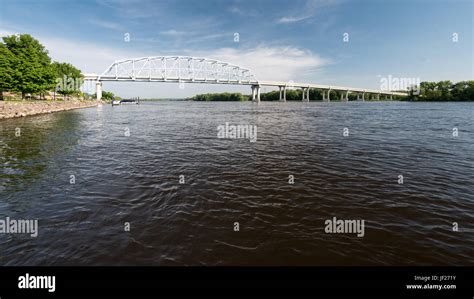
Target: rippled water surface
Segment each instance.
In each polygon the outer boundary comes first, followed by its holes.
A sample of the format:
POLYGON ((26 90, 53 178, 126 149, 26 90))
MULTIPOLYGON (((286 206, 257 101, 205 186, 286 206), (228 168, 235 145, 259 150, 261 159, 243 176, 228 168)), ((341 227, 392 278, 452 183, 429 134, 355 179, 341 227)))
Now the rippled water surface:
POLYGON ((0 234, 0 265, 474 265, 474 140, 472 103, 401 103, 397 102, 361 103, 251 103, 144 102, 139 105, 93 108, 0 121, 0 219, 39 219, 39 234, 37 238, 16 234, 0 234), (257 125, 258 138, 255 144, 245 139, 217 139, 217 126, 230 123, 257 125), (360 238, 353 234, 326 234, 324 221, 332 218, 365 220, 365 236, 360 238), (124 222, 130 222, 130 232, 124 232, 124 222), (240 222, 240 232, 234 232, 234 222, 240 222), (185 184, 179 184, 179 175, 184 175, 185 184), (289 175, 294 175, 295 184, 289 184, 289 175), (15 136, 15 128, 21 128, 21 136, 15 136), (453 137, 453 128, 458 128, 459 136, 453 137), (458 224, 459 232, 453 231, 453 222, 458 224), (344 127, 349 130, 349 136, 343 136, 344 127), (403 175, 403 184, 398 183, 399 175, 403 175), (70 184, 72 174, 76 184, 70 184))

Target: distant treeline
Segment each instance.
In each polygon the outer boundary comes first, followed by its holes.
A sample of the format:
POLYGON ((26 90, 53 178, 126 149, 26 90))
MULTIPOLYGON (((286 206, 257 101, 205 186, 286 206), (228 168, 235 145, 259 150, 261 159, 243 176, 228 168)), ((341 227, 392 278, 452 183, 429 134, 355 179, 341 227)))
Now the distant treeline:
MULTIPOLYGON (((454 84, 450 81, 441 81, 439 82, 421 82, 419 87, 412 88, 409 92, 409 97, 393 96, 392 100, 415 101, 474 101, 474 81, 462 81, 454 84)), ((210 93, 197 95, 188 99, 196 101, 247 101, 251 100, 251 95, 244 95, 240 93, 210 93)), ((302 101, 302 90, 286 90, 286 101, 302 101)), ((279 101, 279 91, 271 91, 266 93, 261 93, 260 97, 261 101, 279 101)), ((322 101, 323 95, 321 90, 311 89, 309 96, 310 101, 322 101)), ((341 95, 345 95, 345 92, 337 91, 331 91, 330 96, 332 101, 336 101, 341 99, 341 95)), ((377 100, 376 95, 365 93, 365 100, 370 101, 377 100)), ((349 93, 348 97, 351 102, 357 100, 357 93, 349 93)), ((386 100, 385 95, 380 95, 380 101, 386 100)))
POLYGON ((195 97, 190 98, 190 100, 199 101, 246 101, 250 99, 249 96, 243 95, 240 93, 210 93, 206 94, 202 94, 193 96, 195 97))
MULTIPOLYGON (((206 94, 202 94, 194 96, 187 100, 200 101, 248 101, 252 100, 251 95, 244 95, 240 93, 210 93, 206 94)), ((286 90, 286 101, 302 101, 302 90, 286 90)), ((261 93, 260 97, 261 101, 279 101, 279 91, 271 91, 266 93, 261 93)), ((323 98, 322 91, 311 88, 309 96, 310 101, 322 101, 323 98)), ((341 94, 345 94, 345 92, 331 91, 330 96, 332 101, 341 100, 341 94)), ((350 101, 351 100, 357 100, 357 94, 353 93, 349 93, 348 97, 350 101)), ((365 94, 365 100, 375 100, 375 95, 365 94)))
POLYGON ((472 80, 470 81, 461 81, 454 84, 450 81, 430 82, 421 82, 420 87, 415 87, 410 90, 410 96, 406 98, 406 100, 415 101, 474 101, 474 81, 472 80))
MULTIPOLYGON (((302 101, 302 90, 298 89, 294 90, 286 90, 286 101, 302 101)), ((266 93, 262 93, 260 97, 261 101, 278 101, 280 92, 278 91, 271 91, 266 93)), ((310 89, 309 96, 309 101, 323 101, 323 91, 315 89, 310 89)), ((345 97, 345 91, 336 91, 334 90, 330 92, 330 101, 336 101, 341 100, 341 96, 345 97)), ((376 100, 376 94, 369 94, 365 93, 365 100, 368 101, 372 100, 376 100)), ((357 93, 349 93, 347 98, 351 101, 357 100, 357 93)), ((380 100, 385 99, 381 95, 380 100)), ((394 97, 395 100, 399 98, 394 97)), ((249 97, 250 101, 251 99, 250 95, 249 97)))

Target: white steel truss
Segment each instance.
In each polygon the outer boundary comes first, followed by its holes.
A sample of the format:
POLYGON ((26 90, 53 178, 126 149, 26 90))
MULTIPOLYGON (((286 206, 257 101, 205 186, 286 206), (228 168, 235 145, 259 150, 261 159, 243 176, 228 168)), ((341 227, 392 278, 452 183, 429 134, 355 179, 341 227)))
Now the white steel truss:
POLYGON ((146 57, 123 60, 116 61, 100 75, 97 78, 98 81, 137 81, 178 82, 214 83, 227 84, 241 84, 246 85, 259 84, 254 75, 247 69, 228 63, 216 60, 204 58, 184 56, 155 56, 153 57, 146 57))

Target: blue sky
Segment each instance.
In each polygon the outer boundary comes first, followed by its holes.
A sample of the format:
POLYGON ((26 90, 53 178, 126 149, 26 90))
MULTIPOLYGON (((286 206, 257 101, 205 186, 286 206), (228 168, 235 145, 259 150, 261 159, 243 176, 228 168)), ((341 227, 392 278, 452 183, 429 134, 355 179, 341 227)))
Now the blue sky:
MULTIPOLYGON (((85 72, 100 73, 115 60, 150 55, 184 55, 203 56, 231 62, 251 69, 258 79, 317 83, 379 89, 382 77, 418 78, 422 81, 449 80, 456 81, 474 79, 473 60, 474 0, 399 0, 395 1, 359 0, 246 1, 242 0, 213 1, 209 0, 158 1, 142 0, 52 1, 0 0, 0 35, 29 32, 46 46, 54 60, 72 63, 85 72), (348 33, 349 41, 343 42, 343 33, 348 33), (234 42, 234 33, 239 33, 239 42, 234 42), (126 33, 130 34, 130 42, 123 40, 126 33), (454 32, 459 37, 457 42, 452 41, 454 32)), ((222 91, 240 91, 248 93, 247 87, 188 85, 182 90, 173 84, 141 83, 105 83, 104 88, 125 97, 135 96, 150 97, 181 97, 203 92, 222 91)))

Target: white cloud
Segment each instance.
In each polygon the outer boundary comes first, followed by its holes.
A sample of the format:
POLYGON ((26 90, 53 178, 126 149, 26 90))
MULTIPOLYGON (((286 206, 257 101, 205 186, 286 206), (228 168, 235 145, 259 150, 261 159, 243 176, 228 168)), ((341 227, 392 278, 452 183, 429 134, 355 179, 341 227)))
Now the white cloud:
POLYGON ((306 16, 296 17, 282 17, 277 20, 277 23, 292 23, 302 21, 311 17, 313 16, 311 15, 304 15, 306 16))
POLYGON ((161 31, 160 33, 161 35, 174 36, 181 36, 187 33, 183 31, 179 31, 172 29, 171 30, 161 31))
POLYGON ((340 0, 307 0, 307 1, 303 9, 299 10, 291 15, 289 16, 284 16, 278 19, 276 22, 282 24, 299 22, 313 17, 317 13, 324 8, 336 5, 340 3, 340 0))
POLYGON ((328 59, 324 59, 310 51, 290 46, 282 46, 274 47, 262 45, 254 48, 243 50, 232 48, 223 48, 211 51, 197 53, 198 55, 212 58, 231 63, 250 69, 252 73, 256 76, 258 80, 268 80, 283 81, 292 80, 296 81, 301 78, 303 73, 307 74, 308 70, 314 70, 322 67, 330 62, 328 59))
POLYGON ((100 20, 91 19, 89 22, 90 24, 98 26, 103 28, 120 31, 124 31, 123 30, 122 26, 116 23, 100 20))
POLYGON ((161 7, 159 1, 137 0, 97 0, 96 2, 100 5, 107 7, 109 10, 113 10, 119 14, 123 18, 129 19, 142 18, 158 17, 162 14, 160 13, 161 7))
POLYGON ((132 51, 120 50, 82 42, 75 42, 57 38, 40 38, 40 40, 49 51, 51 58, 56 61, 63 62, 67 62, 73 64, 84 72, 102 73, 108 66, 116 60, 124 59, 132 57, 138 57, 143 56, 143 53, 132 51))
POLYGON ((247 17, 255 17, 259 15, 258 11, 247 6, 243 9, 240 8, 236 6, 232 6, 228 8, 228 11, 234 14, 247 17))

